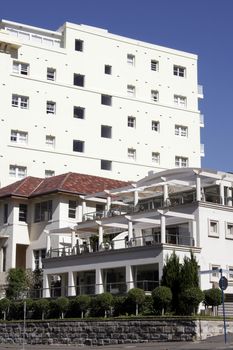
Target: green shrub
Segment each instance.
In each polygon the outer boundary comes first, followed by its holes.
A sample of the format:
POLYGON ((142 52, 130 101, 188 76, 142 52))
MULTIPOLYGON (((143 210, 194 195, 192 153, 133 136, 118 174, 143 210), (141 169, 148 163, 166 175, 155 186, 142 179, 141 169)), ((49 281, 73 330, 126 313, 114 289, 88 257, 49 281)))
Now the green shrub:
POLYGON ((86 295, 80 295, 75 298, 75 299, 77 306, 78 311, 81 313, 81 318, 83 318, 89 307, 91 302, 91 300, 90 296, 86 295))
POLYGON ((110 311, 113 303, 113 297, 111 293, 107 293, 107 292, 98 295, 91 300, 91 315, 94 316, 102 317, 104 316, 105 318, 110 311))
POLYGON ((127 297, 125 296, 114 296, 113 299, 113 314, 114 316, 118 316, 125 315, 128 311, 127 312, 127 307, 126 303, 127 297))
POLYGON ((7 316, 9 313, 10 303, 11 303, 9 299, 5 298, 4 298, 0 300, 0 311, 2 315, 4 320, 6 320, 7 316))
POLYGON ((152 293, 153 305, 156 312, 157 310, 160 314, 164 315, 164 312, 166 312, 168 308, 171 303, 172 299, 172 293, 170 288, 165 286, 159 286, 152 291, 152 293))
POLYGON ((8 284, 6 290, 6 294, 7 298, 12 299, 16 299, 20 297, 23 292, 28 289, 28 281, 27 274, 25 270, 20 268, 13 268, 8 271, 7 280, 8 284))
POLYGON ((55 306, 56 306, 60 317, 63 319, 65 314, 68 309, 69 303, 69 299, 65 297, 61 297, 63 296, 59 297, 55 300, 55 306))
POLYGON ((50 304, 48 300, 46 299, 39 299, 35 301, 34 300, 33 306, 33 310, 34 312, 33 317, 37 319, 39 318, 43 320, 45 320, 44 319, 48 313, 49 309, 49 304, 50 304))
POLYGON ((204 290, 204 303, 209 306, 213 306, 211 307, 217 306, 222 304, 222 293, 220 289, 216 288, 211 288, 213 289, 204 290))
POLYGON ((204 299, 204 294, 200 288, 198 287, 190 287, 183 291, 181 297, 183 302, 182 304, 183 314, 190 315, 193 313, 195 314, 197 311, 199 305, 204 299))
POLYGON ((135 306, 135 314, 138 315, 139 307, 140 306, 142 305, 145 299, 145 294, 144 290, 143 290, 139 288, 131 288, 128 293, 128 297, 127 299, 132 302, 135 306))
POLYGON ((142 305, 142 315, 150 315, 154 314, 154 310, 153 301, 152 295, 147 295, 146 294, 145 299, 142 305))

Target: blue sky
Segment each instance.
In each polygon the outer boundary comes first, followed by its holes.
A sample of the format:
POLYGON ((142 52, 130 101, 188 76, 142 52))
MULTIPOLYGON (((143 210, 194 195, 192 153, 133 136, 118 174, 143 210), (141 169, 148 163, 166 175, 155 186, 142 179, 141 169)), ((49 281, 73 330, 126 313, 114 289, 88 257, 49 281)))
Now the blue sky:
POLYGON ((201 142, 205 144, 205 151, 206 155, 202 162, 202 167, 229 171, 233 171, 232 141, 233 125, 233 0, 98 0, 1 0, 0 7, 0 18, 55 30, 66 21, 91 25, 108 29, 112 33, 130 37, 160 45, 198 54, 199 58, 199 83, 204 86, 204 99, 199 105, 201 111, 205 116, 205 128, 201 134, 201 142))

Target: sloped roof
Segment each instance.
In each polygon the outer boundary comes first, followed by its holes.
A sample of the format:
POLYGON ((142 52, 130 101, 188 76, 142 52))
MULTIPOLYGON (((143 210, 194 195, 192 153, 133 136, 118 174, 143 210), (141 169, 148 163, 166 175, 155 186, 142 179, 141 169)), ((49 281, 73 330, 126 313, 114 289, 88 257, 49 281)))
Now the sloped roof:
POLYGON ((64 192, 78 194, 89 194, 103 191, 109 189, 119 188, 128 185, 129 183, 124 181, 116 180, 95 176, 83 174, 69 172, 69 173, 59 175, 43 179, 34 177, 27 177, 21 180, 0 189, 0 198, 8 197, 13 196, 18 196, 28 198, 56 192, 64 192))

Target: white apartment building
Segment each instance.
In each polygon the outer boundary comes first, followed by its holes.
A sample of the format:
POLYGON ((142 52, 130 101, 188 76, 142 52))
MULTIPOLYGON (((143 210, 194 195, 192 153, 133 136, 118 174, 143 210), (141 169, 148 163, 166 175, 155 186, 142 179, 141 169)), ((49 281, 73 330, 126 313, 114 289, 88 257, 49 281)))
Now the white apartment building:
POLYGON ((72 171, 118 179, 137 180, 147 175, 149 170, 155 172, 174 167, 200 167, 200 160, 204 153, 203 147, 200 143, 200 129, 203 125, 203 118, 198 108, 198 99, 204 96, 197 79, 197 56, 192 54, 131 39, 109 33, 107 30, 88 26, 65 23, 57 32, 3 20, 0 23, 0 64, 1 68, 0 89, 1 98, 0 113, 0 151, 1 187, 27 176, 47 177, 72 171))
POLYGON ((200 275, 200 284, 202 289, 207 289, 218 285, 220 267, 228 279, 229 285, 226 291, 227 296, 233 297, 233 174, 197 168, 171 169, 150 175, 134 183, 130 183, 87 175, 70 173, 44 179, 29 177, 0 189, 0 284, 4 285, 7 270, 12 267, 21 267, 34 269, 44 267, 44 281, 43 295, 47 297, 59 295, 93 294, 109 291, 116 294, 125 292, 133 287, 139 287, 149 292, 157 286, 162 276, 162 271, 166 257, 174 251, 178 254, 181 260, 192 250, 196 257, 201 271, 211 270, 209 274, 200 275))

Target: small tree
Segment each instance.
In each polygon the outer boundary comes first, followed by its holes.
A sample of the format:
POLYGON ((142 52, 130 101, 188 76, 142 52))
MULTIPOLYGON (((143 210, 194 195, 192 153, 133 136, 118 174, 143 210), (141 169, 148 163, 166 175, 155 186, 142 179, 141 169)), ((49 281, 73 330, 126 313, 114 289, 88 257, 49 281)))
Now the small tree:
POLYGON ((128 299, 134 303, 135 305, 135 314, 138 315, 139 307, 141 305, 142 305, 145 299, 145 294, 144 290, 143 290, 139 288, 132 288, 134 289, 130 289, 128 293, 128 299))
POLYGON ((88 309, 90 305, 91 300, 90 296, 86 295, 81 295, 77 296, 75 301, 76 301, 79 311, 80 309, 81 314, 81 318, 83 318, 88 309))
POLYGON ((10 300, 6 298, 4 298, 0 300, 0 311, 1 311, 3 315, 3 319, 6 320, 6 318, 9 312, 10 302, 10 300))
POLYGON ((45 317, 48 312, 49 308, 49 301, 46 299, 39 299, 34 302, 33 307, 35 316, 39 316, 43 321, 45 317))
POLYGON ((204 290, 204 303, 207 305, 212 307, 212 313, 213 311, 215 315, 216 313, 216 308, 220 305, 222 304, 222 293, 220 289, 216 288, 211 288, 213 289, 204 290))
POLYGON ((59 297, 55 300, 55 304, 58 310, 59 314, 62 319, 64 318, 64 315, 68 308, 69 302, 68 298, 64 297, 59 297))
POLYGON ((28 289, 28 280, 27 275, 25 270, 20 268, 13 268, 11 269, 10 269, 7 276, 7 280, 8 284, 6 290, 6 294, 7 298, 11 299, 15 299, 19 297, 21 293, 28 289))
POLYGON ((107 312, 110 311, 113 303, 113 297, 111 293, 105 292, 107 293, 103 293, 96 296, 96 298, 94 298, 94 304, 92 304, 96 309, 97 314, 100 313, 104 312, 104 317, 107 317, 107 312))
POLYGON ((164 315, 164 311, 165 313, 172 300, 172 293, 170 288, 165 286, 159 286, 152 291, 152 295, 154 308, 155 310, 159 310, 162 315, 164 315))
POLYGON ((183 309, 183 313, 186 314, 190 315, 193 313, 195 314, 197 311, 199 305, 204 299, 204 294, 199 287, 192 287, 185 289, 182 293, 181 297, 182 297, 184 307, 183 309))

